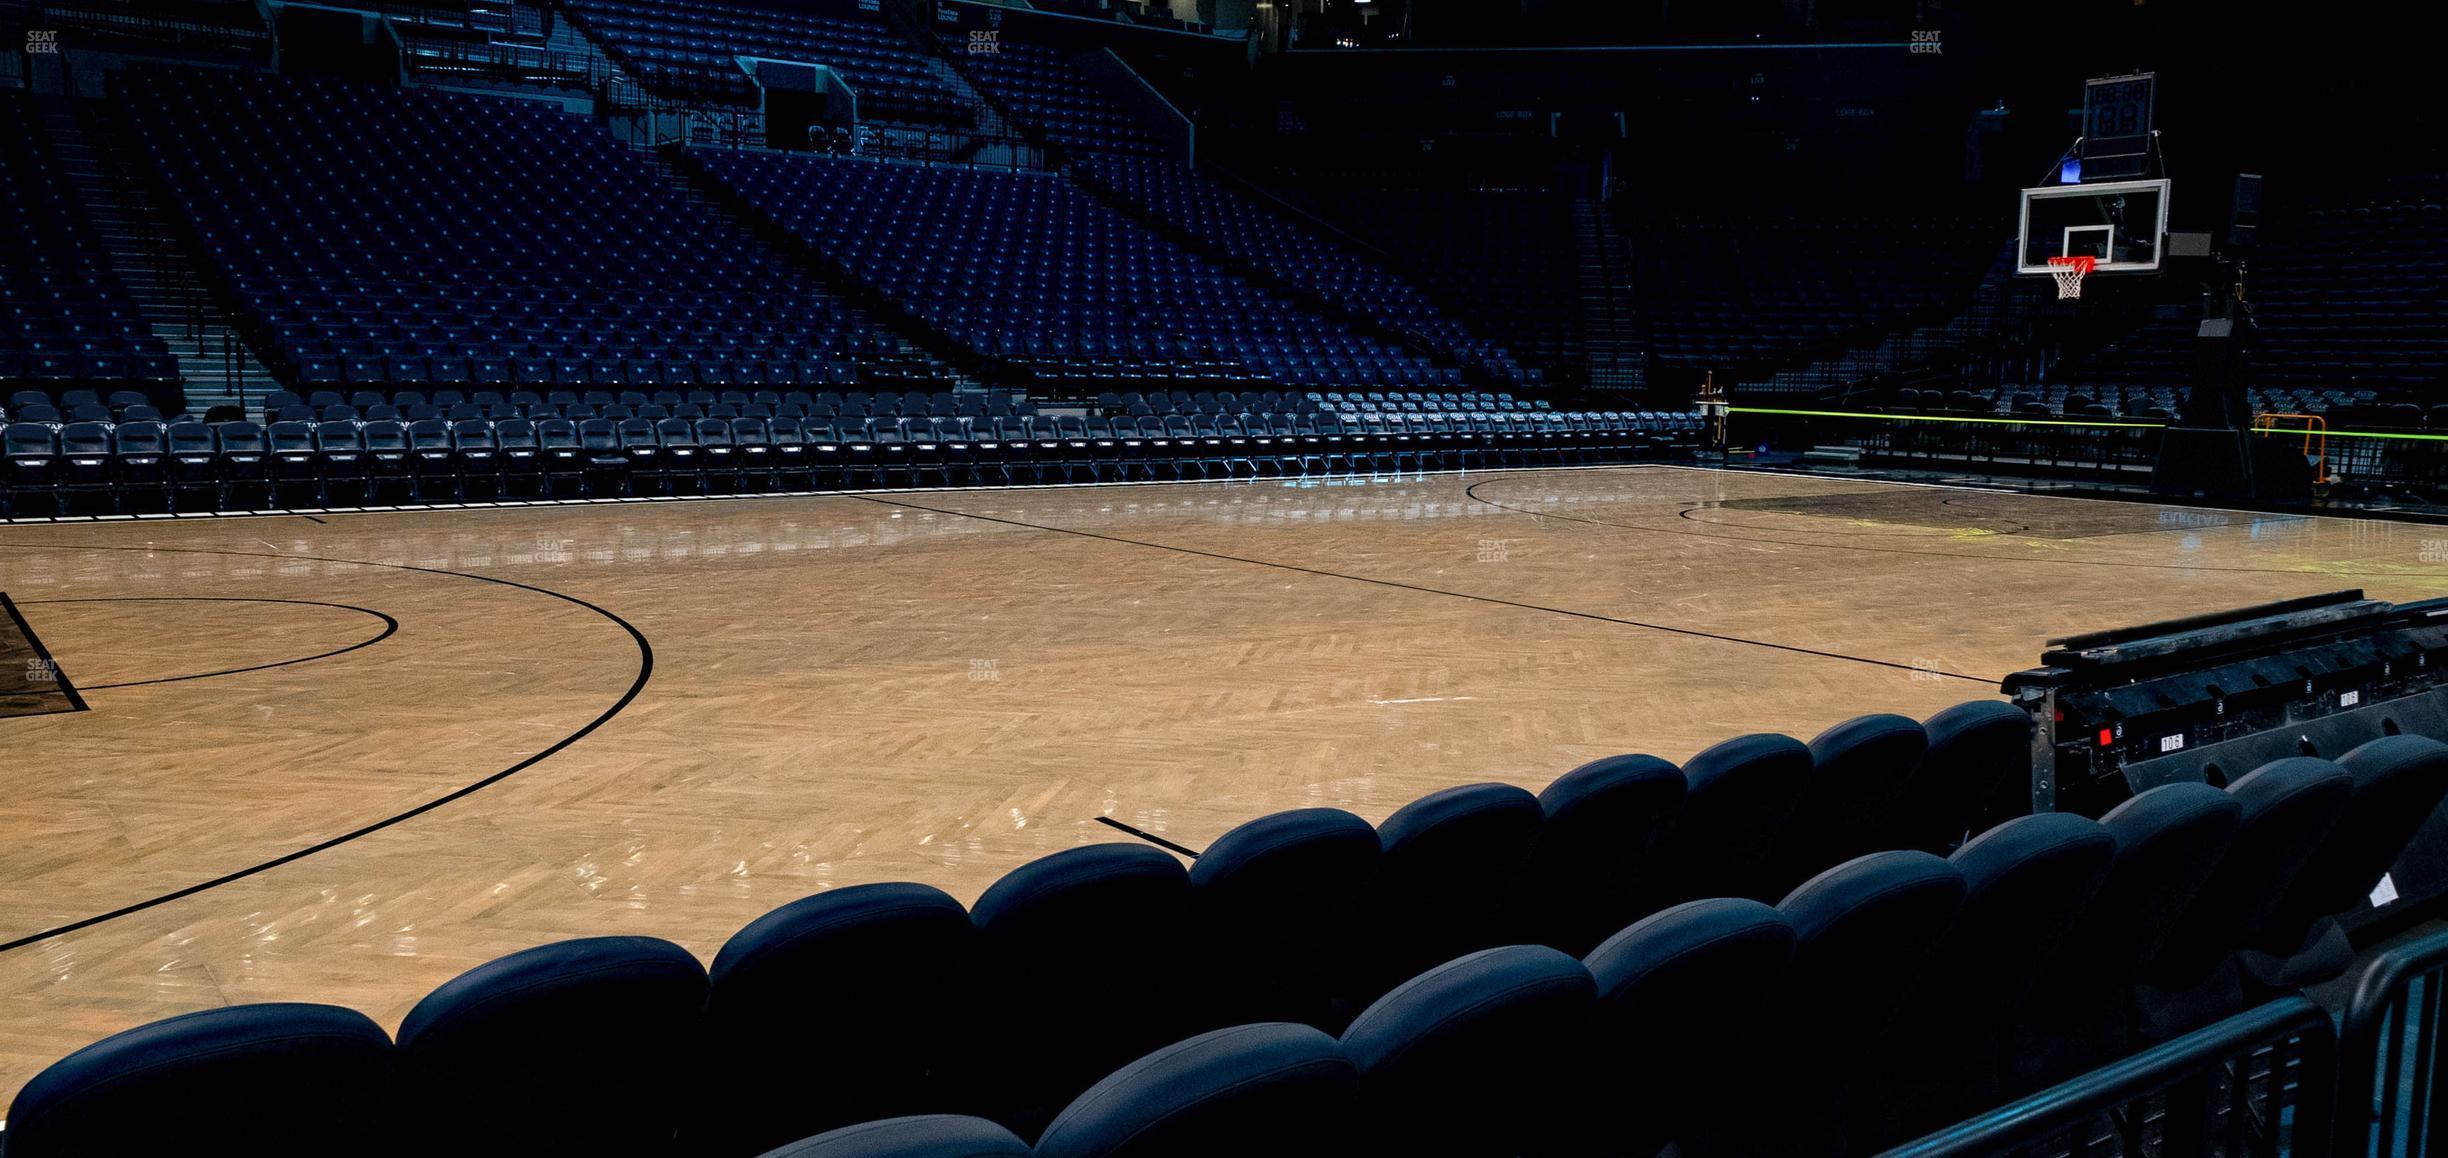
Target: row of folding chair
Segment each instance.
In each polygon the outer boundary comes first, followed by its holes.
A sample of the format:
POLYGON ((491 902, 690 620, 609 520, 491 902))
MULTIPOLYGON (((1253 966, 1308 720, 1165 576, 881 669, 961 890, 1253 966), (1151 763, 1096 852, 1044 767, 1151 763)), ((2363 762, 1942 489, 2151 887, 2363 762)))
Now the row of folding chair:
POLYGON ((271 509, 553 498, 666 496, 883 487, 1210 479, 1632 461, 1669 454, 1684 436, 1665 427, 1645 428, 1629 416, 1554 415, 1539 423, 1365 420, 1351 427, 1327 414, 1152 417, 1030 416, 907 419, 689 418, 313 421, 240 422, 14 423, 0 430, 7 516, 271 509))

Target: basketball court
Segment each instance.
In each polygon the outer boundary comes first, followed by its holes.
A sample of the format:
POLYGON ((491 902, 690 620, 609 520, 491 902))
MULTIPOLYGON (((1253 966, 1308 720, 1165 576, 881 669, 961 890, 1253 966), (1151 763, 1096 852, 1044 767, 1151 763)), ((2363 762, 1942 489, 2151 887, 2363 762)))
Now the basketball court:
POLYGON ((1058 488, 24 526, 0 528, 0 589, 11 602, 6 736, 20 791, 1 807, 0 1088, 101 1035, 175 1013, 248 1000, 340 1001, 392 1024, 431 987, 484 960, 556 938, 630 932, 671 938, 709 959, 727 935, 778 904, 835 885, 902 878, 937 884, 966 901, 1021 862, 1081 842, 1144 839, 1193 851, 1240 821, 1277 809, 1333 804, 1375 820, 1430 789, 1491 778, 1536 788, 1583 760, 1631 750, 1678 760, 1741 729, 1810 734, 1861 712, 1929 713, 1993 691, 2052 635, 2355 586, 2392 601, 2448 594, 2448 532, 2424 527, 1705 469, 1636 467, 1273 483, 1058 488))

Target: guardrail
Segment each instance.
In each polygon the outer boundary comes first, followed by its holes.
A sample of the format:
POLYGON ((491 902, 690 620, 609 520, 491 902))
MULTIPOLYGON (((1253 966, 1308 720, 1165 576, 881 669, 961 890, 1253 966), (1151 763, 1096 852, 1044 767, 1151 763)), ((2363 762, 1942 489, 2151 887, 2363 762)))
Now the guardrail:
POLYGON ((2340 1031, 2340 1100, 2334 1154, 2391 1158, 2431 1154, 2435 1137, 2445 1134, 2434 1121, 2448 1093, 2448 1071, 2442 1059, 2442 988, 2448 985, 2448 932, 2385 950, 2371 961, 2359 979, 2340 1031))
POLYGON ((1984 1158, 2004 1154, 2155 1154, 2160 1158, 2239 1158, 2250 1155, 2328 1158, 2333 1139, 2330 1116, 2339 1094, 2338 1040, 2328 1014, 2305 997, 2282 998, 1890 1151, 1883 1158, 1984 1158))

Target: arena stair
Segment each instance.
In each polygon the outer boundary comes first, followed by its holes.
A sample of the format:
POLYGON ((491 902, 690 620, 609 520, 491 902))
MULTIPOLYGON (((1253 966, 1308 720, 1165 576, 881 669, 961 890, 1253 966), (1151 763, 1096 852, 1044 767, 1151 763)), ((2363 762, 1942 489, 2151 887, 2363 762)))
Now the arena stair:
POLYGON ((219 405, 260 409, 260 399, 282 387, 232 326, 229 317, 208 289, 183 244, 144 223, 166 220, 141 182, 132 177, 105 118, 110 115, 100 102, 79 102, 57 97, 37 97, 38 117, 119 279, 141 306, 147 323, 177 359, 189 410, 200 415, 219 405))
POLYGON ((1621 238, 1596 204, 1586 197, 1575 197, 1571 206, 1580 261, 1578 277, 1590 387, 1602 390, 1636 390, 1645 385, 1645 346, 1632 300, 1624 291, 1632 270, 1621 238))

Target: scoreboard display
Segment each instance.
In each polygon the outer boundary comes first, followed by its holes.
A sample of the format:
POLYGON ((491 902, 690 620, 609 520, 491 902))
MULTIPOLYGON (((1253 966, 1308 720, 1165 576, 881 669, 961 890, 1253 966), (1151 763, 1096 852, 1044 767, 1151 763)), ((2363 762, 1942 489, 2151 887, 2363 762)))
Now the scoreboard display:
POLYGON ((2084 176, 2111 179, 2141 175, 2147 168, 2154 124, 2155 74, 2149 72, 2090 79, 2086 86, 2081 149, 2084 176))

